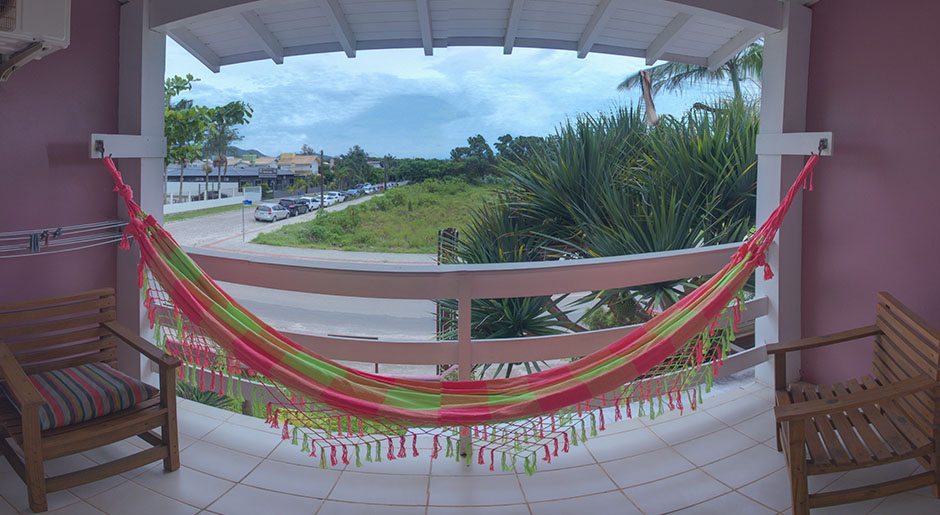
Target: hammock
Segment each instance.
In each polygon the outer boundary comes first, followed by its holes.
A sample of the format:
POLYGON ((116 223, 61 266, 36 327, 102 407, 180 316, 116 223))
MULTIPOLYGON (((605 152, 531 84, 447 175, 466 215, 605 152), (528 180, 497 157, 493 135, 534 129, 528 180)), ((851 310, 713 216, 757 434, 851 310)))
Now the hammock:
POLYGON ((683 396, 692 410, 701 399, 701 383, 708 385, 727 351, 740 317, 741 289, 757 267, 763 266, 767 279, 773 276, 765 261, 766 252, 800 187, 811 187, 811 173, 819 157, 813 154, 777 209, 721 270, 674 305, 624 337, 583 358, 561 366, 520 377, 470 381, 432 381, 390 377, 359 371, 309 352, 248 312, 206 275, 152 216, 146 215, 133 200, 133 193, 109 157, 104 160, 128 209, 130 221, 121 246, 129 249, 128 234, 140 245, 138 280, 159 345, 184 361, 180 380, 242 400, 244 384, 256 385, 249 402, 289 439, 326 465, 328 448, 331 464, 349 463, 351 450, 359 466, 363 449, 367 460, 381 461, 383 442, 387 447, 387 459, 404 458, 409 438, 413 455, 418 455, 418 435, 429 435, 432 458, 447 446, 446 455, 470 460, 475 448, 480 465, 488 457, 492 471, 499 452, 503 470, 514 470, 516 458, 523 458, 526 473, 534 472, 539 453, 545 462, 587 437, 587 422, 595 435, 598 417, 603 431, 605 408, 613 407, 615 420, 631 413, 632 402, 643 416, 644 403, 652 416, 684 407, 683 396), (718 320, 727 309, 734 313, 729 327, 719 327, 718 320), (264 394, 275 400, 264 405, 264 394))

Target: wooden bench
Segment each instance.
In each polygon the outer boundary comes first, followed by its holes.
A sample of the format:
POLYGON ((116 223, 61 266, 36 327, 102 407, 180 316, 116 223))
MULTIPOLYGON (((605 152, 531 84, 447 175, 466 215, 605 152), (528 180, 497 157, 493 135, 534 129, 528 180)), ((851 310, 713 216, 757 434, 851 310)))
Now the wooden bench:
POLYGON ((777 438, 778 449, 785 453, 790 474, 791 492, 794 514, 807 514, 811 508, 854 502, 933 485, 935 495, 940 496, 940 345, 940 332, 888 294, 883 292, 878 295, 875 324, 826 336, 767 346, 767 353, 775 356, 775 382, 777 438), (874 337, 873 374, 860 379, 821 385, 804 383, 786 384, 786 353, 854 340, 874 337), (926 471, 915 475, 846 490, 808 494, 807 476, 869 467, 911 459, 917 460, 926 471))
POLYGON ((114 290, 102 289, 67 296, 0 305, 0 378, 5 389, 18 399, 19 410, 7 395, 0 393, 0 450, 27 486, 30 508, 34 511, 46 511, 46 494, 122 473, 161 459, 167 472, 179 469, 176 415, 175 370, 180 361, 166 354, 116 322, 114 290), (41 425, 39 410, 47 403, 28 376, 34 374, 101 362, 116 369, 118 343, 124 343, 158 364, 160 379, 160 395, 123 410, 86 421, 44 430, 41 425), (139 437, 151 445, 146 450, 86 469, 52 477, 45 477, 44 461, 113 443, 134 436, 139 437), (20 447, 22 458, 15 450, 8 437, 20 447), (161 434, 151 431, 161 427, 161 434))

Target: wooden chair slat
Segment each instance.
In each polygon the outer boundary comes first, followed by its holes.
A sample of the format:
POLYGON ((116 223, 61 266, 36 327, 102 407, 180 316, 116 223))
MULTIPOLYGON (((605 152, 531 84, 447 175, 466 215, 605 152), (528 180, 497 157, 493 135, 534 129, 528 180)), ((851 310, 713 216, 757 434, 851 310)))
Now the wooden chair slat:
POLYGON ((919 348, 918 344, 925 345, 923 340, 916 338, 909 340, 906 336, 901 334, 896 327, 889 325, 885 325, 883 332, 884 336, 879 336, 880 341, 891 348, 884 350, 892 356, 902 357, 908 362, 916 366, 923 371, 921 373, 927 374, 936 379, 940 378, 940 365, 934 352, 929 356, 919 348))
MULTIPOLYGON (((922 431, 927 432, 932 425, 927 418, 928 405, 932 403, 931 397, 922 392, 900 400, 905 407, 906 413, 911 420, 920 427, 922 431)), ((879 360, 873 363, 873 369, 879 377, 886 378, 890 382, 900 381, 902 377, 884 365, 882 361, 879 360)))
POLYGON ((29 335, 37 335, 72 329, 84 329, 105 322, 116 320, 116 312, 112 310, 94 314, 82 316, 56 321, 8 327, 0 327, 0 339, 4 339, 29 335))
MULTIPOLYGON (((872 455, 868 449, 861 441, 855 431, 846 413, 834 413, 830 415, 830 419, 838 432, 838 436, 842 441, 855 462, 861 464, 866 464, 874 461, 872 455)), ((836 397, 833 391, 829 385, 820 385, 817 389, 819 397, 823 399, 832 399, 836 397)))
POLYGON ((23 370, 29 375, 43 372, 93 363, 104 362, 117 359, 117 349, 113 347, 96 353, 62 359, 49 362, 22 366, 23 370))
MULTIPOLYGON (((855 429, 876 460, 882 461, 891 459, 894 455, 875 432, 860 410, 855 409, 847 411, 847 416, 855 429)), ((849 393, 842 383, 835 383, 829 387, 833 389, 835 395, 844 395, 849 393)))
POLYGON ((880 301, 879 304, 894 312, 901 319, 911 326, 916 327, 933 346, 940 349, 940 331, 900 302, 891 295, 885 292, 881 292, 878 296, 880 301))
POLYGON ((882 305, 876 308, 877 313, 876 322, 879 327, 883 331, 887 329, 914 347, 927 362, 936 364, 940 358, 940 349, 930 339, 930 335, 917 330, 906 323, 901 319, 897 311, 888 309, 882 305))
MULTIPOLYGON (((900 455, 911 453, 913 448, 906 439, 883 414, 876 406, 867 406, 861 409, 865 416, 872 425, 895 454, 900 455)), ((860 383, 854 379, 845 383, 851 394, 852 393, 864 390, 860 383)), ((871 378, 868 375, 866 379, 871 378)))
POLYGON ((83 343, 61 346, 32 352, 16 354, 17 361, 24 365, 60 359, 78 355, 83 355, 95 352, 106 351, 117 347, 117 338, 104 338, 97 340, 83 343))
POLYGON ((111 335, 110 331, 101 327, 93 327, 86 329, 79 330, 48 336, 34 336, 30 335, 24 338, 16 339, 4 339, 9 349, 15 354, 48 347, 54 347, 59 345, 93 339, 111 335))
POLYGON ((4 303, 0 303, 0 312, 16 311, 38 307, 77 301, 85 299, 113 296, 115 292, 113 288, 102 288, 78 293, 32 300, 4 303))
POLYGON ((114 297, 106 297, 72 303, 13 312, 0 313, 0 325, 47 319, 97 311, 116 306, 114 297))
MULTIPOLYGON (((805 433, 806 445, 811 462, 817 466, 821 466, 833 462, 829 455, 819 436, 818 430, 815 425, 810 419, 805 422, 805 433)), ((791 385, 791 390, 793 398, 793 402, 801 402, 806 400, 803 385, 799 384, 791 385)))

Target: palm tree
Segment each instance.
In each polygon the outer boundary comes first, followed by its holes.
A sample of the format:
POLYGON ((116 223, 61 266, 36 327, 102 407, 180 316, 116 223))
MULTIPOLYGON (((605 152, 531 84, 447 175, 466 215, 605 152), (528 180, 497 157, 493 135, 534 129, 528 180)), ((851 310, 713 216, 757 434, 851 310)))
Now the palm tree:
MULTIPOLYGON (((742 100, 741 82, 748 79, 761 79, 763 43, 755 42, 733 57, 716 70, 711 71, 705 66, 683 63, 667 62, 641 71, 648 71, 652 80, 652 90, 654 94, 663 89, 669 91, 680 90, 686 86, 704 82, 722 82, 730 80, 733 88, 735 100, 742 100)), ((641 84, 640 71, 629 76, 617 86, 619 90, 628 90, 641 84)))

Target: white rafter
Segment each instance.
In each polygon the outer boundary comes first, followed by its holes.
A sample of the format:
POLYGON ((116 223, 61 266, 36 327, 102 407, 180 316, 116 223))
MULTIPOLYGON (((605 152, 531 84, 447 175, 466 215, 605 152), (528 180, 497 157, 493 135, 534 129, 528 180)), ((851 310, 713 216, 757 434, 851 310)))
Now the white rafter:
POLYGON ((687 13, 678 13, 649 46, 646 52, 646 65, 651 66, 664 54, 667 47, 679 34, 682 29, 693 19, 692 15, 687 13))
POLYGON ((695 15, 699 15, 745 27, 764 33, 780 31, 783 27, 783 7, 784 3, 778 0, 659 0, 663 3, 668 4, 675 9, 695 15))
POLYGON ((590 51, 595 42, 606 25, 616 6, 614 0, 602 0, 594 12, 589 22, 579 40, 577 48, 577 54, 578 58, 584 58, 590 51))
POLYGON ((353 58, 356 54, 356 39, 349 26, 344 11, 337 0, 321 0, 321 4, 339 41, 340 44, 348 57, 353 58))
POLYGON ((282 45, 266 26, 258 14, 252 11, 240 12, 237 17, 245 26, 247 32, 255 35, 258 42, 271 59, 277 64, 283 64, 284 58, 284 53, 282 45))
POLYGON ((512 2, 504 43, 504 54, 511 54, 515 43, 516 35, 518 31, 519 24, 525 1, 526 0, 512 0, 512 2))
POLYGON ((760 37, 761 33, 750 29, 744 29, 709 56, 708 61, 708 70, 713 71, 717 70, 732 57, 740 52, 754 41, 760 37))
POLYGON ((418 17, 423 47, 425 55, 429 56, 433 55, 433 33, 431 23, 429 4, 429 0, 416 0, 418 17))
POLYGON ((220 57, 206 45, 188 29, 184 27, 176 27, 167 33, 171 38, 183 48, 189 52, 214 73, 220 72, 220 57))

